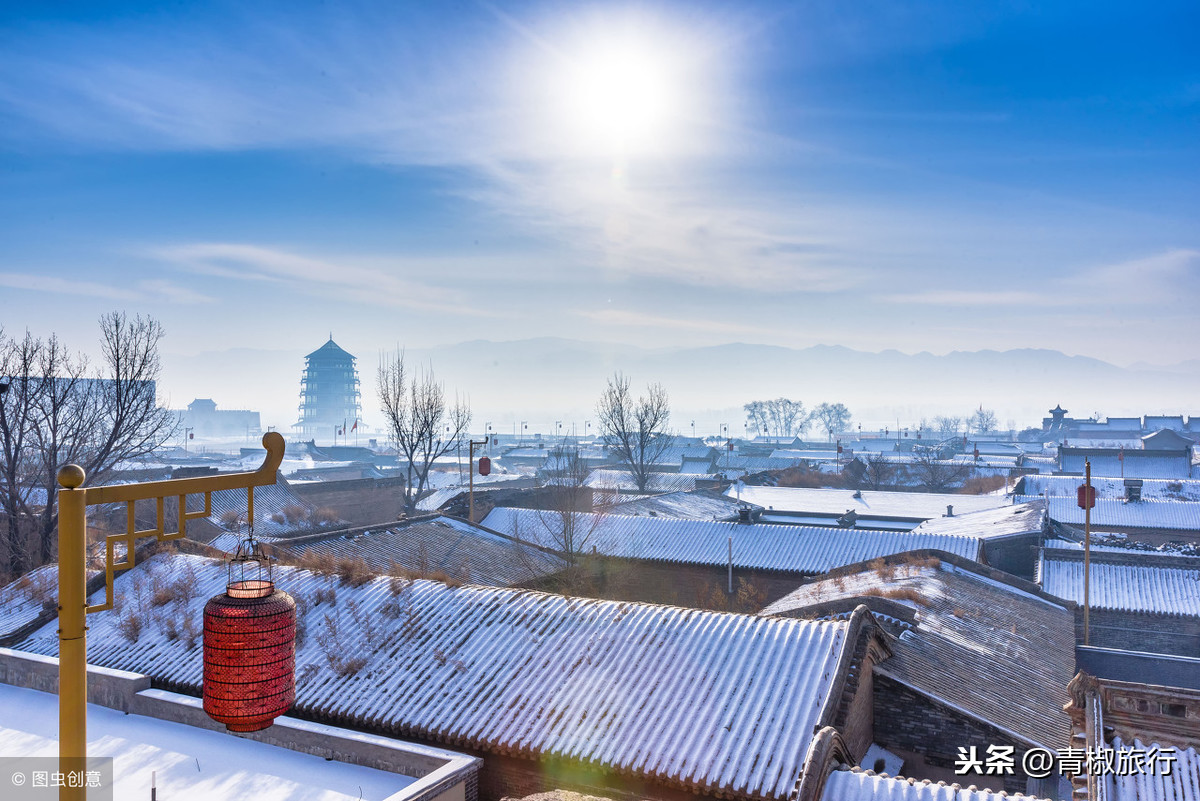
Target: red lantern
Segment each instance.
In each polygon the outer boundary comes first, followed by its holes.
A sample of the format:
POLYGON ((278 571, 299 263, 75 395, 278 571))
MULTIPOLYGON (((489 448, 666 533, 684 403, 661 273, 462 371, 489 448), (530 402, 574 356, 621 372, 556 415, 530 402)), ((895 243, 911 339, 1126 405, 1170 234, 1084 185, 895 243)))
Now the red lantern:
POLYGON ((1077 487, 1077 505, 1082 509, 1096 508, 1096 487, 1084 484, 1077 487))
POLYGON ((230 563, 230 575, 226 592, 209 600, 204 611, 204 637, 203 708, 208 715, 234 732, 249 732, 264 729, 293 705, 295 697, 294 673, 295 661, 296 609, 292 596, 275 588, 270 576, 269 563, 253 538, 239 545, 230 563), (246 565, 253 562, 258 564, 257 576, 247 577, 246 565), (234 568, 240 568, 240 574, 235 581, 234 568))
POLYGON ((491 470, 491 462, 489 457, 483 456, 478 461, 478 471, 480 476, 486 476, 490 474, 491 470))

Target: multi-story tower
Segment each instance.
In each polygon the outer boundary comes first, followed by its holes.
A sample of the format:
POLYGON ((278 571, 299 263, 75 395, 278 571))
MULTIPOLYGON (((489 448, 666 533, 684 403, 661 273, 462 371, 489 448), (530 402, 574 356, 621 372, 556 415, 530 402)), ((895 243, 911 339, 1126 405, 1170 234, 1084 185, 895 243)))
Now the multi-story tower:
POLYGON ((329 342, 306 356, 305 370, 301 382, 300 419, 296 425, 303 437, 333 441, 336 432, 345 427, 345 433, 349 433, 361 414, 359 380, 355 364, 356 358, 338 346, 330 336, 329 342))

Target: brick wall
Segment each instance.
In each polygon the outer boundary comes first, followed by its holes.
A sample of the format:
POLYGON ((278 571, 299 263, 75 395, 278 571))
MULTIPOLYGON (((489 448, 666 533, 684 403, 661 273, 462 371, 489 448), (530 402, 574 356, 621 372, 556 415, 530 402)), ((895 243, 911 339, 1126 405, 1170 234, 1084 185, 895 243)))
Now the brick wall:
MULTIPOLYGON (((697 608, 734 608, 730 606, 704 602, 718 599, 728 605, 728 569, 724 567, 661 564, 639 561, 594 557, 589 560, 590 581, 584 586, 572 587, 570 593, 607 599, 668 604, 697 608)), ((764 606, 795 590, 806 579, 804 575, 747 570, 734 567, 733 576, 735 595, 741 578, 765 593, 763 603, 735 611, 757 612, 764 606)), ((555 590, 552 579, 527 585, 532 588, 555 590)))
MULTIPOLYGON (((1200 657, 1200 617, 1188 617, 1133 613, 1092 609, 1090 615, 1090 646, 1098 647, 1195 657, 1200 657)), ((1078 643, 1084 644, 1083 611, 1081 606, 1076 609, 1076 638, 1078 643)))
MULTIPOLYGON (((987 745, 1015 746, 1016 770, 1013 775, 1004 777, 1004 789, 1008 792, 1025 792, 1027 778, 1020 770, 1020 759, 1027 745, 995 728, 917 693, 886 676, 876 673, 874 680, 873 707, 875 742, 886 748, 922 754, 928 764, 953 770, 960 746, 965 747, 976 746, 981 757, 986 753, 987 745)), ((964 786, 980 783, 977 776, 963 775, 959 781, 964 786)), ((936 778, 916 775, 911 778, 936 778)))

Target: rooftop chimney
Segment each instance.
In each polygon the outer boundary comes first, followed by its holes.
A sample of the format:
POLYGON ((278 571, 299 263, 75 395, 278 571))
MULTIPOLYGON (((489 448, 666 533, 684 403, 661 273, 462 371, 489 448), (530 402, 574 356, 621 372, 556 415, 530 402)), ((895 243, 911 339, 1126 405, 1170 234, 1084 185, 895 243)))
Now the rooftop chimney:
POLYGON ((1125 502, 1139 502, 1143 499, 1141 498, 1143 482, 1142 479, 1124 479, 1125 495, 1125 502))
POLYGON ((953 506, 948 504, 947 507, 946 517, 952 517, 954 516, 953 511, 953 506))

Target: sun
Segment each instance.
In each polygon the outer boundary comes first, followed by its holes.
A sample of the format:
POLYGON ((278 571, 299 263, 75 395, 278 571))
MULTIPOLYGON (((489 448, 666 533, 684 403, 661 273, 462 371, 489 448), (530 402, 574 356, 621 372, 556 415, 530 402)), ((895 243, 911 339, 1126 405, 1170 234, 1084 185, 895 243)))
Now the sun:
POLYGON ((572 59, 564 75, 565 110, 575 134, 587 145, 625 154, 657 149, 664 144, 676 119, 683 90, 673 79, 673 66, 668 56, 633 41, 600 42, 584 50, 572 59))

